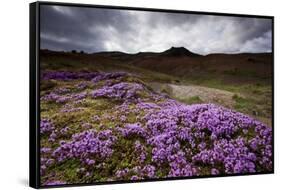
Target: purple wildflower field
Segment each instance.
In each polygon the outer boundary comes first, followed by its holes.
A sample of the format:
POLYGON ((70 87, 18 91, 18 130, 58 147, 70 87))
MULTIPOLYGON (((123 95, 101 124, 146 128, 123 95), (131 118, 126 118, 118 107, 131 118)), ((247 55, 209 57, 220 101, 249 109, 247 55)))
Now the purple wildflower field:
POLYGON ((175 177, 260 173, 272 171, 272 128, 245 114, 215 104, 207 103, 187 105, 153 90, 137 76, 127 72, 116 72, 56 71, 46 70, 41 73, 41 96, 40 100, 41 112, 40 132, 41 138, 41 184, 47 185, 102 182, 109 181, 153 179, 175 177))

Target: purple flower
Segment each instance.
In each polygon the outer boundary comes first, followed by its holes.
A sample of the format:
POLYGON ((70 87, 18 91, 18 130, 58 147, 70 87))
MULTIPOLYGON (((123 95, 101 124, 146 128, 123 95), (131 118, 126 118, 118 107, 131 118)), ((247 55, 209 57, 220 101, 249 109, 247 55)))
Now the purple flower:
POLYGON ((133 124, 128 124, 123 128, 120 129, 123 136, 128 137, 132 135, 140 136, 141 137, 145 138, 146 136, 146 132, 144 128, 142 127, 140 123, 135 123, 133 124))
POLYGON ((135 175, 131 177, 131 180, 138 180, 139 178, 139 177, 135 175))
POLYGON ((217 168, 212 168, 211 170, 211 174, 214 175, 218 175, 219 174, 219 170, 215 169, 217 168))
POLYGON ((52 132, 54 130, 54 126, 52 122, 48 119, 41 119, 40 124, 40 133, 42 134, 46 134, 52 132))
POLYGON ((49 148, 41 147, 40 151, 42 152, 40 153, 50 153, 51 152, 51 148, 49 148))

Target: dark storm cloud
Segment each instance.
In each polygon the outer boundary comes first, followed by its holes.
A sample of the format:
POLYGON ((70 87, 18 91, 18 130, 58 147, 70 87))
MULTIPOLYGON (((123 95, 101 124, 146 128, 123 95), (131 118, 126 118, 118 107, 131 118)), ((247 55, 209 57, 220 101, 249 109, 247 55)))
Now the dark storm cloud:
POLYGON ((119 11, 112 11, 101 9, 95 9, 70 7, 56 6, 42 6, 41 11, 41 30, 42 48, 57 49, 62 50, 81 49, 89 52, 94 51, 107 50, 104 46, 104 41, 106 37, 102 31, 104 29, 113 27, 123 34, 130 30, 130 26, 125 22, 119 22, 126 20, 126 16, 119 11))
POLYGON ((250 52, 271 52, 271 20, 267 19, 238 17, 214 16, 188 14, 149 12, 91 8, 85 8, 58 6, 49 6, 45 5, 41 7, 41 48, 69 51, 73 49, 78 50, 83 50, 88 52, 107 51, 120 51, 134 53, 141 51, 153 51, 158 52, 163 51, 173 46, 183 46, 198 53, 204 54, 222 52, 227 53, 250 52))

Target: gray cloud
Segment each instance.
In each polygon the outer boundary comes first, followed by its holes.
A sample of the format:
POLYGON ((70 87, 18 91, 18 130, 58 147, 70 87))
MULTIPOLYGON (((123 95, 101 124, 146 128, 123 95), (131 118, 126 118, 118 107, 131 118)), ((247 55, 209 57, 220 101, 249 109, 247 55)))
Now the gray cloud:
POLYGON ((173 46, 183 46, 192 51, 203 54, 216 53, 261 52, 271 52, 272 27, 270 19, 221 16, 215 16, 188 14, 139 11, 76 7, 41 5, 41 35, 41 49, 47 49, 69 51, 74 49, 88 52, 109 51, 121 51, 131 53, 136 53, 142 51, 148 51, 161 52, 173 46))

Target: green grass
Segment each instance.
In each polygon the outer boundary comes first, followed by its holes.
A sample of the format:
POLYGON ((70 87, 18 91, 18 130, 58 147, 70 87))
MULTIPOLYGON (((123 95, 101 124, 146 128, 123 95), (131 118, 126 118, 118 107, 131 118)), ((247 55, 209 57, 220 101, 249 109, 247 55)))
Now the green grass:
POLYGON ((178 100, 184 103, 189 104, 194 104, 203 103, 203 100, 198 96, 194 96, 190 97, 185 99, 186 98, 178 98, 178 100))
POLYGON ((251 99, 244 98, 239 96, 236 94, 234 95, 233 95, 232 99, 236 101, 235 102, 234 108, 241 111, 249 109, 249 108, 253 107, 251 99))
POLYGON ((234 109, 243 113, 244 113, 257 117, 271 118, 271 104, 266 104, 266 102, 261 102, 261 100, 247 97, 241 97, 236 94, 232 97, 235 102, 234 109))
POLYGON ((257 73, 253 71, 242 70, 244 69, 242 68, 240 69, 236 68, 235 69, 229 70, 224 71, 223 73, 228 75, 239 76, 239 77, 243 76, 250 77, 259 77, 258 73, 257 73))

